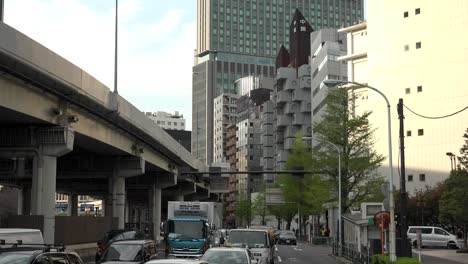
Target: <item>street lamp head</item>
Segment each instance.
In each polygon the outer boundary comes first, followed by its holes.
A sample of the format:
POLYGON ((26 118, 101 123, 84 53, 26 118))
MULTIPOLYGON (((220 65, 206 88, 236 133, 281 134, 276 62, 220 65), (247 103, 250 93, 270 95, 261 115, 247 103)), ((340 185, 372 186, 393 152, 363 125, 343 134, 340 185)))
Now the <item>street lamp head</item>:
POLYGON ((328 87, 333 87, 343 84, 347 83, 345 82, 340 80, 332 79, 328 79, 323 81, 324 85, 326 85, 328 87))
POLYGON ((446 155, 450 157, 456 156, 451 152, 447 152, 446 155))

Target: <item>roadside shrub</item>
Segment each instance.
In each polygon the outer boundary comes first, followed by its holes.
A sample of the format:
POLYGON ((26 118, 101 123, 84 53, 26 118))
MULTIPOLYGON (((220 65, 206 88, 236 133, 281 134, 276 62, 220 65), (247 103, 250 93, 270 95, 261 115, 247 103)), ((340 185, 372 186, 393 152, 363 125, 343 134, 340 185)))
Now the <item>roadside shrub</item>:
MULTIPOLYGON (((373 257, 372 255, 372 263, 375 264, 391 264, 389 256, 385 255, 385 256, 378 255, 374 255, 373 257)), ((400 257, 401 258, 397 258, 396 264, 422 264, 416 258, 400 257)))

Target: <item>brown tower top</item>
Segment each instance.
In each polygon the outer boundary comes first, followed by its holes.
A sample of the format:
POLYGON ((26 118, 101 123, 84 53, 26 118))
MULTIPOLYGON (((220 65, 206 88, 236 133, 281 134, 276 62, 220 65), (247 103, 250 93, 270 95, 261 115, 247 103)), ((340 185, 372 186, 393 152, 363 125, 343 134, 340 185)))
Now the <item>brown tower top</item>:
POLYGON ((276 69, 280 68, 281 67, 288 67, 290 62, 290 55, 286 48, 282 45, 281 45, 280 49, 276 58, 276 69))
POLYGON ((299 10, 300 9, 296 9, 290 27, 289 38, 290 36, 290 58, 291 66, 297 69, 301 66, 309 63, 310 51, 310 34, 314 31, 308 22, 299 10))

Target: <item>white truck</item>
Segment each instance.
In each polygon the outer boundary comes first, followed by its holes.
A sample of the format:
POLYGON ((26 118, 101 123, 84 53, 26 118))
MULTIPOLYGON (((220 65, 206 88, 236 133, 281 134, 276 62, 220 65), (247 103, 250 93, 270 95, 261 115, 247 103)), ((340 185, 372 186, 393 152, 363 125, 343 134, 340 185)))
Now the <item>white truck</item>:
POLYGON ((163 226, 163 231, 166 241, 166 255, 170 257, 193 257, 197 258, 201 257, 210 246, 211 230, 221 227, 222 223, 223 209, 221 203, 209 202, 168 201, 168 217, 167 221, 163 226))

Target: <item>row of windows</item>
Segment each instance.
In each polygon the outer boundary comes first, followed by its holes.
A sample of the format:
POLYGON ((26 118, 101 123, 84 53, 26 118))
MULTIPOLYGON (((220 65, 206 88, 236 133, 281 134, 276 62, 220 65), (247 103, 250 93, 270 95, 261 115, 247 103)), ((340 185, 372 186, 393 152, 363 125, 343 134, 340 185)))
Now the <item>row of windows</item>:
MULTIPOLYGON (((422 47, 422 43, 420 42, 416 42, 415 44, 415 48, 418 49, 420 49, 422 47)), ((404 46, 404 51, 409 51, 409 45, 407 44, 405 45, 404 46)))
MULTIPOLYGON (((171 126, 171 125, 175 126, 180 125, 180 126, 184 126, 184 124, 182 121, 181 123, 168 121, 167 124, 167 125, 171 126)), ((166 125, 166 122, 164 121, 157 121, 157 124, 160 125, 166 125)))
MULTIPOLYGON (((418 129, 418 136, 423 136, 424 134, 424 129, 418 129)), ((406 132, 406 136, 408 137, 412 136, 412 132, 411 130, 407 130, 406 132)))
MULTIPOLYGON (((417 86, 417 92, 419 93, 423 91, 423 89, 421 85, 419 86, 417 86)), ((410 94, 411 92, 411 88, 405 88, 405 92, 406 94, 410 94)))
MULTIPOLYGON (((415 11, 415 15, 417 15, 421 14, 421 10, 420 8, 416 8, 415 11)), ((409 12, 407 11, 406 10, 403 14, 404 18, 410 17, 409 16, 409 12)))
MULTIPOLYGON (((424 174, 419 174, 419 181, 424 182, 426 178, 426 175, 424 174)), ((410 174, 408 176, 408 182, 413 182, 413 176, 414 175, 410 174)))

